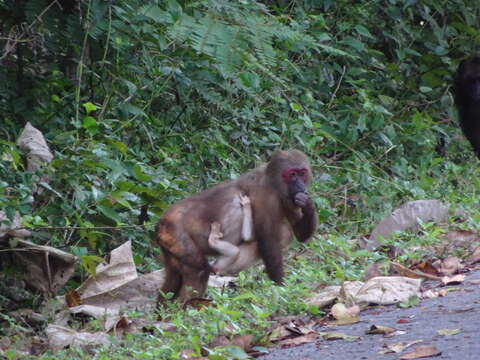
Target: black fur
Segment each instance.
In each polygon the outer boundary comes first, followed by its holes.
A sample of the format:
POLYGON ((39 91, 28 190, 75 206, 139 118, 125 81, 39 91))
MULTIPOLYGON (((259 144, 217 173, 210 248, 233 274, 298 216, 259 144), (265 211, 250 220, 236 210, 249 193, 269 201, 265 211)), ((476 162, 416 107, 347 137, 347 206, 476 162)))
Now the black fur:
POLYGON ((477 55, 462 61, 459 66, 455 78, 454 88, 455 94, 454 98, 459 114, 460 124, 464 134, 471 144, 477 157, 480 158, 480 55, 477 55))

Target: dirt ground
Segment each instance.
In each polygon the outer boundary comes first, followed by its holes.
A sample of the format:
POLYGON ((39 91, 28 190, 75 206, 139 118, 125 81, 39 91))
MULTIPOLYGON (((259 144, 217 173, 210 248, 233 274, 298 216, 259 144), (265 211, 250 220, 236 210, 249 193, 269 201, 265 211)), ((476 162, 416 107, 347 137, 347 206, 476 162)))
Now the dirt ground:
POLYGON ((340 360, 375 359, 384 360, 397 359, 403 354, 410 352, 420 345, 434 345, 442 354, 435 359, 476 360, 480 358, 480 269, 467 274, 464 284, 453 286, 459 290, 450 292, 444 297, 423 300, 417 307, 404 309, 394 306, 372 308, 360 313, 361 321, 355 324, 333 327, 327 329, 320 327, 316 331, 337 331, 349 335, 354 335, 362 337, 354 342, 343 340, 321 340, 295 347, 282 349, 276 348, 267 355, 259 358, 263 360, 314 360, 319 359, 340 360), (383 345, 397 343, 401 341, 410 342, 422 339, 422 343, 411 346, 399 354, 381 354, 383 345), (366 335, 365 332, 373 325, 380 325, 389 326, 404 332, 396 335, 391 338, 386 338, 382 335, 366 335), (460 329, 456 335, 440 335, 436 332, 443 329, 460 329))

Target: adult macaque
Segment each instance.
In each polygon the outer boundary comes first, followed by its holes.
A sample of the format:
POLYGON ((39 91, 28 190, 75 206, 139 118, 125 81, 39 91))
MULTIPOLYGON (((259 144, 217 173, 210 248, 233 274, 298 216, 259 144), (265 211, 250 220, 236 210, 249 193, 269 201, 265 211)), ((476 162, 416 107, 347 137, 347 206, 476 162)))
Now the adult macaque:
POLYGON ((173 292, 175 298, 185 301, 194 296, 202 296, 206 288, 209 275, 213 270, 223 274, 238 272, 254 264, 259 258, 263 259, 269 277, 278 284, 283 283, 283 268, 282 249, 292 241, 294 236, 301 242, 308 240, 316 230, 317 216, 313 201, 306 192, 311 179, 311 170, 307 156, 298 150, 276 151, 268 163, 250 171, 235 180, 227 181, 181 201, 169 208, 156 226, 156 241, 163 251, 166 273, 166 278, 162 289, 163 293, 173 292), (251 240, 247 242, 243 233, 245 209, 241 202, 246 195, 250 200, 252 212, 251 236, 245 236, 251 240), (208 262, 207 256, 217 256, 221 257, 214 265, 214 270, 208 262), (225 249, 225 242, 238 248, 238 253, 234 254, 225 249), (212 245, 211 232, 215 238, 212 245))
POLYGON ((455 103, 458 108, 461 128, 464 134, 471 144, 477 157, 480 158, 480 55, 476 55, 468 59, 461 61, 456 74, 454 86, 455 94, 455 103))

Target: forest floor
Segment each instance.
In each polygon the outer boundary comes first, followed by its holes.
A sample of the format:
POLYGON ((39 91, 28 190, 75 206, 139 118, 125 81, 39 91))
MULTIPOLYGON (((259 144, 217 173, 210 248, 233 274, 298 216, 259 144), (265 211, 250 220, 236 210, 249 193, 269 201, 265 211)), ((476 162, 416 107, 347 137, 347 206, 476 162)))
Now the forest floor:
MULTIPOLYGON (((435 347, 437 351, 436 359, 451 359, 474 360, 479 359, 480 353, 480 344, 478 340, 480 336, 480 268, 469 273, 463 283, 454 287, 456 291, 449 291, 445 297, 424 300, 417 306, 405 309, 393 306, 371 308, 361 312, 361 321, 354 324, 333 327, 329 327, 327 331, 337 331, 347 335, 360 336, 356 341, 336 340, 321 340, 294 347, 273 349, 268 355, 259 358, 263 360, 304 360, 327 359, 335 360, 352 359, 377 359, 382 360, 419 358, 419 356, 408 357, 407 353, 414 351, 417 347, 430 345, 435 347), (379 335, 366 335, 372 325, 393 327, 398 330, 390 338, 379 335), (408 343, 419 342, 398 353, 383 353, 387 345, 397 344, 401 342, 408 343)), ((319 327, 317 331, 326 331, 325 327, 319 327)))

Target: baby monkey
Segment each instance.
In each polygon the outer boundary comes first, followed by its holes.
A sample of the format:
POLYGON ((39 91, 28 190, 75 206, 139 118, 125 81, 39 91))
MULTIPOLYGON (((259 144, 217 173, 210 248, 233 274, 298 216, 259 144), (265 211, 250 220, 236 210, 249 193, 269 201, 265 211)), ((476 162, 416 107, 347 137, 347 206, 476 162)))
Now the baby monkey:
MULTIPOLYGON (((209 246, 220 253, 220 255, 211 266, 212 273, 219 275, 225 275, 226 273, 238 259, 240 254, 240 244, 238 246, 226 241, 222 241, 223 235, 221 231, 221 225, 217 222, 213 222, 211 225, 211 231, 208 240, 209 246)), ((241 232, 241 240, 245 242, 249 242, 253 239, 252 222, 252 211, 250 199, 247 195, 239 195, 238 199, 243 211, 242 227, 241 232)))

